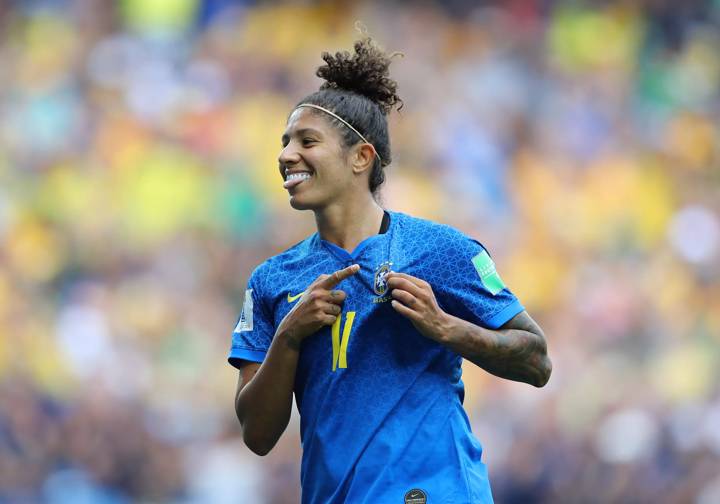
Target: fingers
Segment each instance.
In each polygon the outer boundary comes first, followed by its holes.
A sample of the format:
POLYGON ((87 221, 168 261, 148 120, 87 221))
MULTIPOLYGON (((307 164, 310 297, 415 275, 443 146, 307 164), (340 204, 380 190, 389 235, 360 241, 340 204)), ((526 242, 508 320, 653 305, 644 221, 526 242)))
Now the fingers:
POLYGON ((406 278, 409 275, 399 276, 402 274, 392 274, 392 276, 389 274, 387 278, 387 284, 390 289, 395 290, 400 289, 408 292, 418 297, 422 295, 423 289, 415 283, 406 278))
POLYGON ((330 292, 330 301, 334 303, 341 303, 345 300, 346 296, 346 292, 339 290, 334 290, 330 292))
MULTIPOLYGON (((333 324, 342 311, 342 305, 346 296, 344 292, 340 291, 328 291, 320 288, 316 288, 309 291, 303 305, 303 309, 305 313, 306 320, 321 326, 333 324)), ((295 305, 298 310, 300 305, 295 305)))
POLYGON ((322 311, 317 311, 319 312, 314 312, 306 322, 310 323, 314 328, 313 332, 321 327, 326 325, 331 326, 337 321, 338 315, 336 315, 322 311))
POLYGON ((329 291, 319 288, 310 290, 305 297, 305 303, 312 307, 323 310, 329 305, 341 307, 346 297, 346 292, 337 290, 329 291))
POLYGON ((335 321, 342 311, 342 307, 339 305, 328 301, 322 300, 318 300, 317 304, 316 315, 318 317, 318 321, 323 325, 332 325, 335 321))
POLYGON ((309 303, 322 303, 326 302, 341 305, 345 300, 347 296, 345 292, 340 290, 335 290, 329 291, 319 288, 309 289, 309 290, 305 298, 309 303))
POLYGON ((337 304, 330 303, 326 303, 319 308, 325 313, 331 315, 336 316, 340 315, 341 311, 342 311, 342 307, 337 304))
POLYGON ((399 289, 392 289, 391 295, 394 299, 400 302, 404 305, 410 308, 415 308, 418 303, 418 299, 411 293, 407 291, 399 289))
POLYGON ((354 264, 341 270, 337 271, 330 275, 321 279, 318 285, 323 288, 327 289, 331 289, 338 285, 341 281, 353 275, 359 271, 360 267, 358 264, 354 264))
POLYGON ((411 321, 415 321, 419 320, 420 316, 416 312, 405 306, 397 300, 392 300, 391 305, 398 313, 411 320, 411 321))
POLYGON ((317 321, 324 325, 332 326, 340 315, 342 311, 342 307, 340 305, 329 302, 324 302, 319 305, 319 309, 316 312, 317 321))
POLYGON ((423 288, 429 286, 427 282, 419 278, 403 273, 392 271, 386 277, 389 283, 392 278, 398 278, 403 279, 410 282, 418 287, 423 288))

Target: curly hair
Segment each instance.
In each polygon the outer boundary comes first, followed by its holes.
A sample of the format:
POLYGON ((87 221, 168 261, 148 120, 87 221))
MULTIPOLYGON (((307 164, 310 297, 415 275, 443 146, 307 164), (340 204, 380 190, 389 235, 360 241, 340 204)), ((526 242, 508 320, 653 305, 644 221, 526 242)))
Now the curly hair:
MULTIPOLYGON (((363 135, 373 145, 379 156, 375 159, 369 179, 369 189, 376 197, 379 187, 385 180, 384 167, 390 164, 392 158, 388 131, 387 116, 394 107, 399 104, 397 110, 402 109, 402 101, 397 94, 397 83, 389 77, 389 67, 392 57, 400 53, 387 54, 375 44, 372 38, 368 37, 354 43, 354 55, 346 51, 331 54, 327 52, 322 53, 322 58, 326 63, 317 69, 316 75, 325 80, 318 91, 306 97, 297 104, 308 103, 329 109, 349 123, 363 135)), ((341 132, 344 145, 347 148, 359 142, 358 135, 339 121, 328 116, 328 120, 341 132)), ((313 113, 323 114, 319 111, 313 113)))

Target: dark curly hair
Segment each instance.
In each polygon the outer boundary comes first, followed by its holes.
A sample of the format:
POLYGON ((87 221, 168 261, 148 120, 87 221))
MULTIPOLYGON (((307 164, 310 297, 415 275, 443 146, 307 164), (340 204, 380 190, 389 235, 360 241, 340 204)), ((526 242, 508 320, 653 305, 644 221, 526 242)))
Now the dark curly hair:
MULTIPOLYGON (((389 77, 388 70, 392 57, 399 53, 387 54, 375 44, 371 38, 367 37, 355 43, 353 55, 346 51, 338 52, 333 55, 327 52, 322 53, 322 58, 326 64, 319 67, 316 72, 317 76, 325 80, 318 91, 302 99, 298 104, 305 103, 313 104, 329 109, 349 123, 356 129, 372 144, 379 155, 375 159, 369 180, 369 189, 376 197, 378 188, 385 180, 384 169, 392 160, 386 115, 397 105, 402 109, 402 101, 396 93, 397 83, 389 77)), ((347 148, 361 141, 357 134, 333 117, 325 114, 328 120, 341 131, 344 145, 347 148)), ((312 113, 323 114, 321 110, 312 113)))

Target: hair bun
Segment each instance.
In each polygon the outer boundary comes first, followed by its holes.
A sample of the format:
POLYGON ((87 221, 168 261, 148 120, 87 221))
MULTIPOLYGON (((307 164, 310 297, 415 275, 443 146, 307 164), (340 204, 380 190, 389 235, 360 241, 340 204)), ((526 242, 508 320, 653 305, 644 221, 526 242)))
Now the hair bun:
POLYGON ((403 102, 396 93, 397 83, 389 77, 389 67, 392 57, 400 53, 387 54, 375 44, 371 38, 367 37, 354 43, 354 55, 346 51, 338 52, 333 55, 327 52, 322 53, 322 58, 326 64, 319 67, 315 74, 326 81, 319 89, 337 89, 350 91, 365 96, 378 105, 386 116, 395 105, 403 102))

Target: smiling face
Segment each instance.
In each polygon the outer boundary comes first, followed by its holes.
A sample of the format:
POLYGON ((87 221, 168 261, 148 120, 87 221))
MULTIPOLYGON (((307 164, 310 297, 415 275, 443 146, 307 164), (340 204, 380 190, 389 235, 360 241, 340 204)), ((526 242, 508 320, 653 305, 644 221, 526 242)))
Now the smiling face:
POLYGON ((291 207, 300 210, 318 210, 339 201, 350 191, 356 190, 358 181, 348 160, 348 150, 343 148, 341 136, 335 127, 323 116, 307 108, 298 108, 290 116, 282 141, 283 148, 279 156, 279 169, 284 181, 283 187, 289 192, 291 207))

